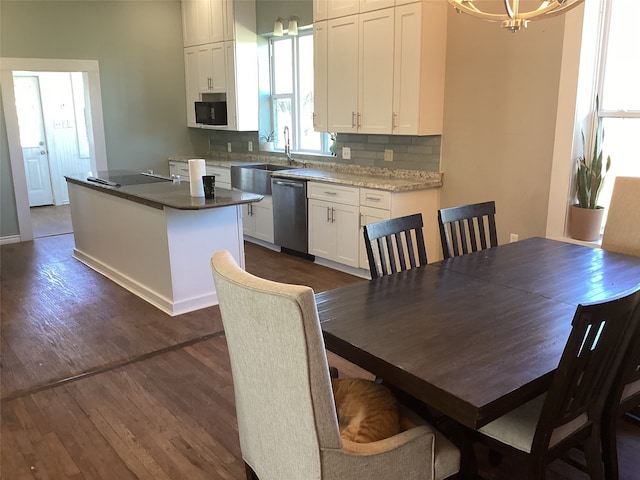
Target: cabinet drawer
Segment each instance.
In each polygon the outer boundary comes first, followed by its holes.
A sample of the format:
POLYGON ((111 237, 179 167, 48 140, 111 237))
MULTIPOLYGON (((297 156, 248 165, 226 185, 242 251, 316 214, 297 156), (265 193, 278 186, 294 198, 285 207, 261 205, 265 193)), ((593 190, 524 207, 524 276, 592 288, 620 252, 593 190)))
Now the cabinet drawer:
POLYGON ((170 175, 178 175, 182 178, 189 179, 189 172, 188 163, 184 162, 170 162, 170 175))
POLYGON ((231 184, 231 180, 230 169, 223 167, 219 167, 207 165, 206 167, 206 171, 208 175, 215 175, 216 179, 216 184, 222 183, 223 184, 231 184))
POLYGON ((360 188, 360 197, 359 201, 361 206, 365 206, 383 209, 390 210, 391 206, 391 192, 364 188, 360 188))
POLYGON ((307 189, 307 194, 308 198, 324 200, 347 205, 359 205, 359 188, 355 187, 348 187, 316 182, 308 182, 307 189))

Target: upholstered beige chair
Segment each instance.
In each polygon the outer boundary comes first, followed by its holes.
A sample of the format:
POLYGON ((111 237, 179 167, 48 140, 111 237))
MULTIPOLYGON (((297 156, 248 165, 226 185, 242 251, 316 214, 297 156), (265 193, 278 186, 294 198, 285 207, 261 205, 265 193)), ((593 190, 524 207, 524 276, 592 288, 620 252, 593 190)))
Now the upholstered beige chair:
POLYGON ((387 439, 367 444, 355 444, 342 441, 339 433, 326 355, 313 292, 309 287, 277 283, 256 277, 243 271, 227 251, 214 253, 211 262, 231 363, 241 450, 248 479, 273 480, 355 480, 442 479, 459 471, 460 453, 454 445, 428 425, 420 425, 387 439))
POLYGON ((640 177, 616 177, 602 241, 602 248, 611 251, 640 256, 640 177))

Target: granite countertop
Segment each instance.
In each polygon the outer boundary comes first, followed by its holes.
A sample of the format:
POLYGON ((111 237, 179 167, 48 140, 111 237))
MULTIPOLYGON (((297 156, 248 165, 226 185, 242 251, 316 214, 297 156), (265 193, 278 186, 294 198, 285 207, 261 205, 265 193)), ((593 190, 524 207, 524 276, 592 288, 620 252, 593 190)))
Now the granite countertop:
MULTIPOLYGON (((442 172, 434 172, 348 165, 329 162, 308 162, 294 159, 290 170, 279 170, 272 173, 272 177, 297 179, 360 187, 397 192, 437 188, 442 186, 442 172)), ((228 167, 235 165, 263 163, 271 163, 281 165, 287 165, 286 161, 274 161, 274 156, 246 155, 242 156, 236 155, 225 158, 221 155, 215 158, 205 158, 206 163, 213 166, 228 167)), ((185 162, 194 157, 177 156, 168 158, 169 160, 185 162)))
POLYGON ((263 199, 263 196, 239 191, 233 191, 216 187, 214 199, 206 199, 202 197, 191 197, 189 181, 177 182, 157 176, 148 176, 133 172, 115 171, 106 172, 102 171, 96 177, 112 182, 118 185, 102 184, 87 180, 88 175, 73 175, 65 176, 67 182, 76 184, 159 209, 166 207, 182 210, 201 210, 257 202, 263 199))

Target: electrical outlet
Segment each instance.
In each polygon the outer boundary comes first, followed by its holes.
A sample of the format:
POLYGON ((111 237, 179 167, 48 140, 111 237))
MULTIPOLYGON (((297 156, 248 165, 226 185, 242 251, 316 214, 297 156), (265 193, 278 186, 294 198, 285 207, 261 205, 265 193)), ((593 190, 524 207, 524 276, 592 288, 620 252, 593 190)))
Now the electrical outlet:
POLYGON ((346 160, 351 159, 351 151, 350 147, 342 147, 342 158, 346 160))
POLYGON ((227 147, 227 151, 230 152, 232 151, 231 142, 228 142, 227 147))
POLYGON ((391 162, 393 161, 393 150, 391 149, 385 149, 384 152, 384 161, 391 162))
POLYGON ((248 151, 251 152, 253 151, 253 148, 252 141, 248 141, 248 151))
POLYGON ((516 233, 511 233, 510 236, 510 243, 517 242, 519 238, 519 235, 516 233))

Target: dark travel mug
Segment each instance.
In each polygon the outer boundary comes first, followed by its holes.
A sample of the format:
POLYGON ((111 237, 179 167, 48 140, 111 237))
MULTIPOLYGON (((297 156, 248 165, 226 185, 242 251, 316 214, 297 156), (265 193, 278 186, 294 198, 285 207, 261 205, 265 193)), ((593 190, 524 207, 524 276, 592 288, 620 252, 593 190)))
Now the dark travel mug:
POLYGON ((213 199, 215 196, 215 175, 205 175, 201 178, 203 179, 204 195, 206 199, 213 199))

